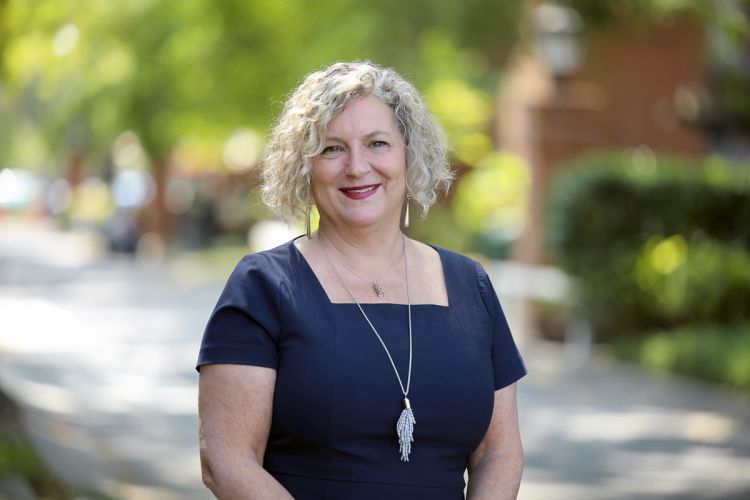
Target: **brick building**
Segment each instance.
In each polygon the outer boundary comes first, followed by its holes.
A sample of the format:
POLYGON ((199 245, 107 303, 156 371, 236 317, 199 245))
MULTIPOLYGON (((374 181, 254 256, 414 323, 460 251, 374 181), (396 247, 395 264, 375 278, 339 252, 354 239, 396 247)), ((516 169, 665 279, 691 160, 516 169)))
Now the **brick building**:
POLYGON ((553 174, 566 162, 592 149, 647 146, 653 150, 694 156, 707 150, 707 138, 700 128, 690 122, 700 106, 707 87, 707 80, 704 28, 687 20, 677 20, 669 24, 638 26, 621 24, 580 37, 583 46, 581 61, 567 71, 554 73, 538 52, 520 49, 512 59, 498 100, 496 141, 500 149, 514 153, 523 158, 532 170, 532 186, 529 198, 528 223, 514 250, 515 259, 530 264, 545 264, 543 237, 546 194, 553 174))

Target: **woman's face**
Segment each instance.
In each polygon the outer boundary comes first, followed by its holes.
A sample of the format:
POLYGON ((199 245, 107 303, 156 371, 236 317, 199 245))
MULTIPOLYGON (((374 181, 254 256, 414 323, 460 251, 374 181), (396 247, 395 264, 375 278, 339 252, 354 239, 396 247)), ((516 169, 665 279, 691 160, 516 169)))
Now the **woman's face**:
POLYGON ((329 123, 326 131, 324 148, 321 154, 312 159, 312 193, 321 217, 321 224, 331 224, 336 227, 361 228, 378 225, 386 227, 392 224, 398 227, 405 192, 406 156, 405 145, 391 109, 376 97, 372 95, 353 99, 329 123))

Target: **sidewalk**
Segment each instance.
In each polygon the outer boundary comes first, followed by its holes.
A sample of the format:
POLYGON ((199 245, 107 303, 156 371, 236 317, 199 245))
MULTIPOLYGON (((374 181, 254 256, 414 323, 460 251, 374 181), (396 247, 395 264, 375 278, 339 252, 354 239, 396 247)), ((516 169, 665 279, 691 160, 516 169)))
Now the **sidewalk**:
MULTIPOLYGON (((207 499, 212 497, 201 485, 197 446, 197 375, 193 368, 202 328, 222 286, 222 281, 186 284, 184 276, 170 274, 166 269, 100 259, 95 250, 84 260, 76 251, 61 259, 63 240, 71 236, 24 229, 12 239, 7 227, 0 227, 0 386, 23 408, 26 428, 51 469, 85 498, 94 498, 93 492, 120 499, 207 499)), ((571 353, 558 345, 533 342, 519 338, 530 374, 519 383, 519 408, 526 455, 526 469, 519 499, 750 499, 750 399, 706 384, 674 377, 658 376, 598 356, 572 370, 571 353)))
POLYGON ((726 499, 750 499, 750 398, 712 385, 674 376, 647 373, 635 367, 595 355, 586 365, 574 370, 565 370, 565 351, 556 345, 530 344, 524 350, 531 373, 519 388, 519 404, 526 458, 526 468, 519 498, 523 500, 546 499, 726 499))
POLYGON ((201 330, 218 294, 220 284, 183 287, 161 268, 120 260, 103 259, 95 250, 98 244, 88 236, 72 242, 74 236, 38 229, 0 227, 0 316, 5 327, 0 330, 0 386, 22 408, 27 434, 48 465, 81 498, 170 499, 206 499, 211 497, 201 484, 197 447, 197 375, 193 368, 201 330), (84 259, 75 249, 82 245, 91 253, 84 259))

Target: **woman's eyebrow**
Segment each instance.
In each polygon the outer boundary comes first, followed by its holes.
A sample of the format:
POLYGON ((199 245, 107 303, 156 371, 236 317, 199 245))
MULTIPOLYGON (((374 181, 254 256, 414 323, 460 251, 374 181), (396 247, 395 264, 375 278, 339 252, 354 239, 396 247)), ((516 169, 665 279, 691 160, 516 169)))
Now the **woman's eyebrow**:
MULTIPOLYGON (((362 138, 367 139, 371 138, 375 136, 391 136, 390 132, 382 130, 375 130, 364 135, 362 138)), ((348 142, 346 140, 337 136, 326 136, 325 139, 327 141, 344 143, 348 142)))
POLYGON ((374 136, 380 135, 391 136, 390 132, 381 130, 376 130, 369 133, 364 136, 366 138, 370 138, 374 136))

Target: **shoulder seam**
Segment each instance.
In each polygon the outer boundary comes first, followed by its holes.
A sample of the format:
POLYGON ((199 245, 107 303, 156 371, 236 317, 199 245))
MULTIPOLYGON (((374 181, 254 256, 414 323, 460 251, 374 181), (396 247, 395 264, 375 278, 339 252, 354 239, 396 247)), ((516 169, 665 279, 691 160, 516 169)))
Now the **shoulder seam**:
POLYGON ((483 305, 489 317, 493 317, 488 304, 487 287, 489 284, 487 281, 487 274, 486 272, 479 262, 474 261, 475 263, 475 269, 477 285, 481 299, 482 299, 483 305))

